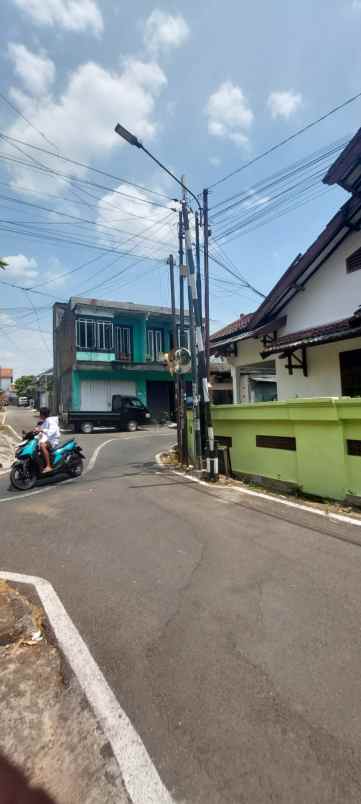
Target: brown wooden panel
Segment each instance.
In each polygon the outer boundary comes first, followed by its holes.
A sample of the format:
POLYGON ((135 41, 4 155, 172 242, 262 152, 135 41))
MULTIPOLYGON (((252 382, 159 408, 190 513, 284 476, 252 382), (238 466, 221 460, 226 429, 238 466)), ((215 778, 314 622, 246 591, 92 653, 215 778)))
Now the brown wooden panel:
POLYGON ((361 457, 361 440, 357 440, 349 439, 347 441, 347 451, 348 455, 361 457))
POLYGON ((264 448, 279 449, 287 450, 296 451, 296 440, 294 437, 282 436, 278 436, 256 435, 256 446, 264 448))

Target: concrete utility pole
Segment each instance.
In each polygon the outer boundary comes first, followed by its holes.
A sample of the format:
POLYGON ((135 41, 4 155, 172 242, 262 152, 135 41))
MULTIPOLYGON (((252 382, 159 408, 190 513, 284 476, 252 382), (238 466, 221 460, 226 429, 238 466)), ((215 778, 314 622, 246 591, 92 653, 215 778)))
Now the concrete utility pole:
MULTIPOLYGON (((215 480, 218 474, 218 459, 215 453, 214 431, 212 426, 211 419, 206 362, 204 343, 202 328, 202 319, 200 306, 197 291, 197 281, 193 254, 188 211, 186 203, 183 200, 182 204, 188 271, 188 280, 193 303, 193 309, 195 325, 195 335, 197 358, 196 362, 199 373, 200 385, 202 392, 202 400, 207 432, 207 467, 208 475, 210 480, 215 480)), ((198 403, 197 419, 196 423, 200 438, 201 429, 198 403)))
MULTIPOLYGON (((182 213, 180 209, 178 222, 179 256, 179 286, 180 308, 179 347, 186 347, 185 338, 184 305, 184 281, 185 277, 184 270, 183 230, 182 213)), ((180 440, 179 444, 180 448, 181 460, 183 464, 188 464, 188 452, 187 429, 185 382, 184 376, 180 375, 177 380, 179 384, 179 408, 178 412, 180 432, 180 440)))
MULTIPOLYGON (((172 338, 173 342, 172 346, 173 350, 177 349, 178 342, 177 333, 177 322, 176 313, 175 292, 174 269, 174 259, 173 254, 170 254, 167 262, 169 266, 171 299, 172 319, 172 338)), ((179 378, 177 375, 175 385, 175 399, 177 422, 177 439, 179 454, 180 456, 182 453, 182 435, 180 415, 180 385, 179 378)))
POLYGON ((205 307, 205 351, 207 375, 209 379, 209 345, 210 329, 209 306, 209 234, 208 211, 208 189, 203 189, 203 226, 204 248, 204 285, 205 307))
POLYGON ((173 349, 177 349, 177 328, 176 313, 175 294, 174 271, 174 259, 173 254, 170 254, 167 262, 169 266, 170 272, 170 282, 171 298, 172 320, 173 349))
MULTIPOLYGON (((188 280, 188 296, 190 335, 190 345, 192 372, 192 398, 193 420, 194 433, 195 461, 197 468, 202 469, 202 449, 201 430, 200 407, 199 382, 198 362, 195 327, 196 321, 194 313, 194 308, 192 291, 190 281, 190 268, 188 256, 188 250, 186 247, 187 278, 188 280)), ((186 196, 186 192, 183 187, 182 194, 182 216, 186 241, 187 243, 187 238, 186 225, 184 215, 184 208, 188 214, 186 196)), ((185 188, 185 175, 180 178, 185 188)))

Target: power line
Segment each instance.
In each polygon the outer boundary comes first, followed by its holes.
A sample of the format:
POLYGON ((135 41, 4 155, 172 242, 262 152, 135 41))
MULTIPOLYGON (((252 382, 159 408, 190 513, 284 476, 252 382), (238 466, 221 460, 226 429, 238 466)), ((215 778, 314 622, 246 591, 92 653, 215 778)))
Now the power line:
POLYGON ((166 194, 117 176, 108 172, 102 170, 73 159, 65 157, 58 153, 55 153, 17 138, 11 137, 3 132, 0 132, 0 136, 4 139, 12 143, 17 143, 41 152, 65 162, 84 169, 89 170, 105 177, 110 178, 118 182, 125 184, 166 199, 170 201, 174 200, 172 197, 166 194))
POLYGON ((53 175, 59 177, 70 184, 74 183, 94 187, 101 190, 105 190, 110 193, 126 198, 134 202, 165 209, 169 209, 168 205, 163 204, 144 198, 140 198, 135 195, 130 195, 129 193, 125 193, 117 189, 88 180, 77 177, 70 178, 61 172, 45 166, 43 166, 39 163, 33 164, 28 163, 10 156, 5 156, 4 154, 0 154, 0 159, 17 164, 21 165, 27 168, 34 169, 49 175, 53 175))
POLYGON ((49 345, 46 341, 44 337, 44 335, 41 329, 40 323, 37 311, 33 303, 30 292, 26 296, 34 312, 36 319, 39 333, 42 341, 45 347, 48 352, 50 357, 52 357, 51 351, 49 347, 49 345))
POLYGON ((361 98, 361 92, 359 92, 342 103, 331 109, 326 113, 306 125, 274 145, 268 148, 260 154, 242 165, 214 183, 210 185, 208 189, 212 189, 260 160, 274 152, 281 147, 297 138, 299 136, 325 120, 334 114, 361 98))
POLYGON ((333 159, 336 154, 345 147, 348 140, 344 138, 336 143, 328 145, 326 149, 320 149, 301 159, 281 170, 257 182, 248 189, 232 195, 214 205, 210 211, 216 210, 213 214, 211 220, 213 221, 219 217, 226 214, 238 206, 244 204, 258 193, 268 191, 287 181, 290 178, 318 165, 327 160, 333 159))

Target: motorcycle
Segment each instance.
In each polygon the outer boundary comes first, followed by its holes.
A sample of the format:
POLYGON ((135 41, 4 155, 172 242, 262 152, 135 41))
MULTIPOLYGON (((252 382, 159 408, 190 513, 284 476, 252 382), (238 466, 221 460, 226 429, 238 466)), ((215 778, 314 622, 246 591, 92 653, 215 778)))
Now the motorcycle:
MULTIPOLYGON (((15 459, 10 472, 10 483, 17 490, 24 491, 33 488, 39 478, 44 477, 42 471, 45 465, 45 461, 39 446, 39 433, 32 431, 27 433, 23 432, 24 440, 17 447, 15 454, 15 459)), ((54 449, 49 448, 52 471, 46 474, 46 477, 53 477, 64 473, 73 478, 80 477, 83 470, 83 462, 85 457, 80 446, 76 444, 76 440, 72 439, 54 449)))

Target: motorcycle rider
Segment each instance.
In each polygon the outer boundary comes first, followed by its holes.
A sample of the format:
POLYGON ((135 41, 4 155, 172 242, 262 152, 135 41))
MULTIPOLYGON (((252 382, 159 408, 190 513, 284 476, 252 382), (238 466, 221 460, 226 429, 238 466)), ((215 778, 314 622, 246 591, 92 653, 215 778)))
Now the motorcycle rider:
POLYGON ((49 408, 45 407, 40 407, 40 421, 38 425, 35 429, 35 432, 40 433, 39 445, 45 461, 45 466, 41 474, 45 474, 52 471, 49 450, 49 444, 54 450, 59 446, 60 438, 60 430, 57 416, 50 416, 49 408))

